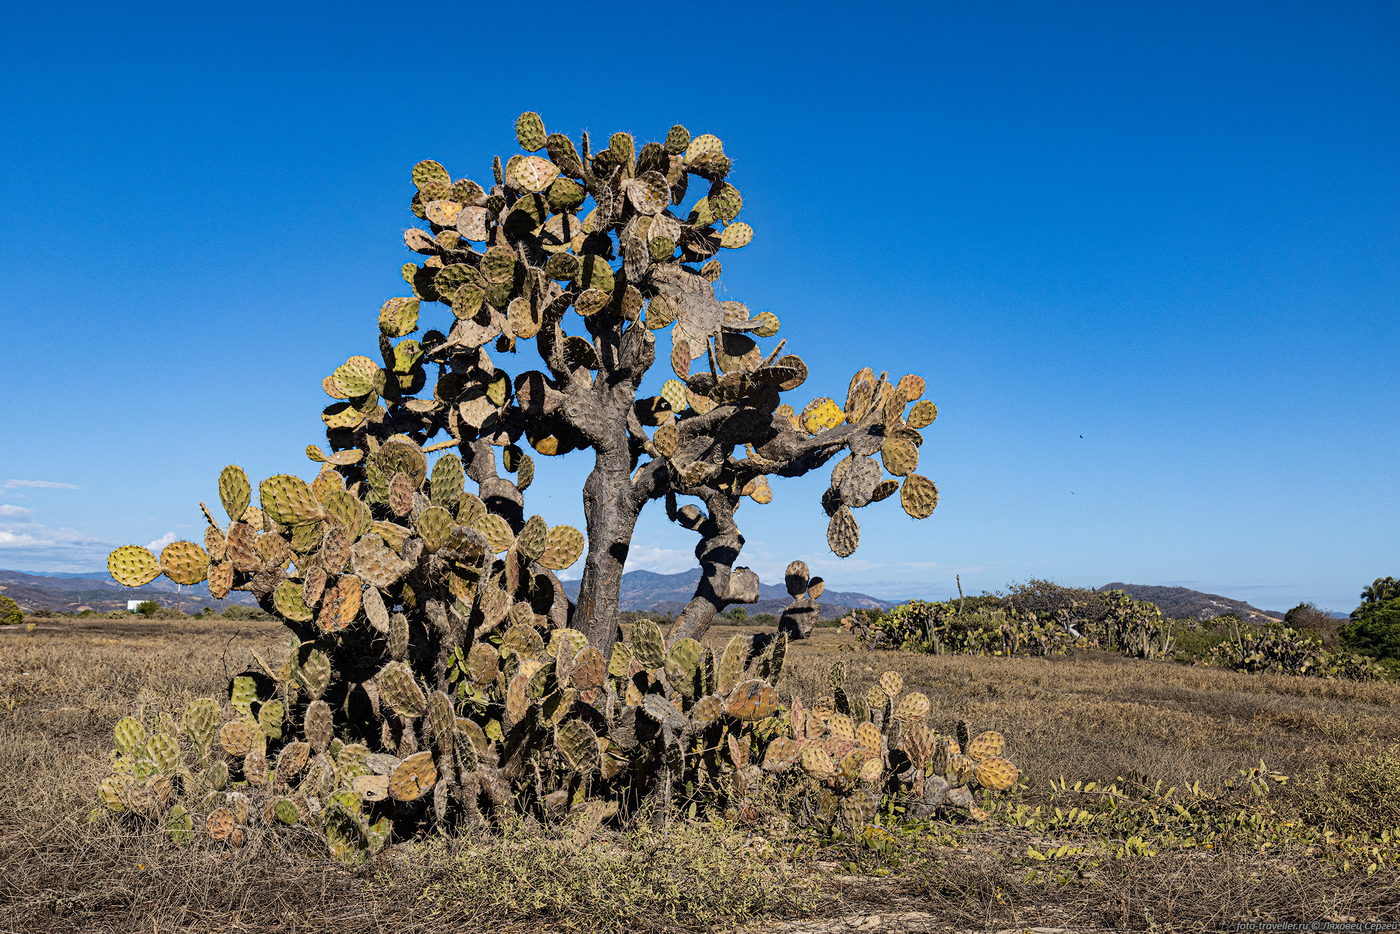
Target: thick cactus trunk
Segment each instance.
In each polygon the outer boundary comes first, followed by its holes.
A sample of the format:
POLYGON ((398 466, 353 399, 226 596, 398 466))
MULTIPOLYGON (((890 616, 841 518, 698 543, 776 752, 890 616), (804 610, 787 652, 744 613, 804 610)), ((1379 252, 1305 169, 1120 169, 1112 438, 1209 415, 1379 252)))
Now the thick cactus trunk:
POLYGON ((608 658, 618 637, 620 591, 625 562, 639 512, 632 497, 626 452, 599 451, 593 470, 584 484, 583 496, 587 528, 588 546, 578 599, 574 610, 573 627, 584 633, 590 642, 608 658))

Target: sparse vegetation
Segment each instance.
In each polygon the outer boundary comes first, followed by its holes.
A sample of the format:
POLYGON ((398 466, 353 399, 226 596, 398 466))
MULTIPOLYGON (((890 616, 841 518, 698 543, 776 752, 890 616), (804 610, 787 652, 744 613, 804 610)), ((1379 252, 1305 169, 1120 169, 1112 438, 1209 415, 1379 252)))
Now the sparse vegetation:
MULTIPOLYGON (((1316 918, 1397 920, 1396 836, 1385 837, 1399 727, 1400 687, 1132 661, 1102 651, 1045 659, 876 652, 849 654, 847 636, 824 629, 789 651, 783 688, 809 698, 828 692, 831 660, 843 659, 856 684, 894 668, 910 688, 928 691, 944 719, 999 724, 1012 739, 1026 778, 990 802, 988 821, 963 825, 881 817, 881 830, 836 840, 781 820, 782 808, 749 815, 747 822, 618 831, 602 827, 591 840, 570 822, 536 830, 503 823, 506 848, 489 856, 496 835, 414 840, 386 849, 358 874, 342 871, 309 836, 277 833, 240 852, 186 845, 92 814, 91 787, 107 770, 108 725, 125 709, 165 710, 219 690, 256 655, 269 658, 283 645, 277 624, 189 620, 177 633, 164 624, 137 619, 44 621, 36 633, 8 630, 0 643, 0 879, 0 930, 141 932, 307 930, 498 931, 551 929, 730 930, 748 918, 763 928, 789 917, 824 931, 860 922, 892 928, 914 921, 942 931, 1056 926, 1084 931, 1197 931, 1240 919, 1316 918), (629 881, 625 898, 610 901, 584 869, 596 859, 601 882, 637 869, 649 855, 663 861, 671 833, 681 854, 714 873, 690 884, 724 883, 710 904, 734 912, 667 913, 667 899, 688 910, 693 890, 675 891, 674 860, 629 881), (512 911, 511 892, 527 900, 512 911)), ((718 649, 737 631, 726 627, 706 637, 718 649)))
POLYGON ((532 827, 510 819, 494 834, 452 851, 442 846, 423 847, 429 865, 423 897, 435 916, 468 920, 488 931, 534 923, 558 932, 628 931, 697 932, 734 928, 756 920, 802 914, 818 905, 816 878, 798 869, 779 847, 729 824, 680 822, 664 829, 640 825, 623 832, 601 836, 588 826, 532 827))
POLYGON ((1131 658, 1166 659, 1225 667, 1244 672, 1272 672, 1328 678, 1374 680, 1393 676, 1387 667, 1357 653, 1324 648, 1328 627, 1319 619, 1326 615, 1308 603, 1295 608, 1290 615, 1309 628, 1305 633, 1277 623, 1244 623, 1233 614, 1206 620, 1164 618, 1156 606, 1118 591, 1094 591, 1065 587, 1047 581, 1035 580, 1011 588, 1007 594, 988 594, 936 603, 913 601, 886 612, 857 611, 842 623, 866 648, 891 648, 936 654, 1051 657, 1096 647, 1113 650, 1131 658))

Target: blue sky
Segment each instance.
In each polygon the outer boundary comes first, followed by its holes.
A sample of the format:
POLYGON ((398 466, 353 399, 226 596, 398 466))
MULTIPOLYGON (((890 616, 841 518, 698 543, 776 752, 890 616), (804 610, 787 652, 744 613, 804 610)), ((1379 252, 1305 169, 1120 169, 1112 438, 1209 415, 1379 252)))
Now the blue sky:
MULTIPOLYGON (((1400 415, 1400 8, 1392 3, 846 4, 437 6, 244 4, 229 10, 140 5, 9 9, 0 54, 0 314, 8 359, 0 371, 0 568, 97 569, 112 545, 198 535, 219 468, 236 461, 256 475, 315 471, 300 450, 320 438, 321 377, 347 356, 373 348, 378 305, 399 293, 411 164, 435 157, 457 175, 488 177, 491 155, 512 151, 515 115, 537 109, 551 130, 660 138, 674 121, 724 138, 756 241, 725 259, 728 296, 777 314, 814 376, 796 395, 840 395, 858 366, 924 374, 941 416, 927 434, 923 468, 943 493, 935 516, 915 524, 892 501, 862 510, 862 548, 843 562, 824 551, 823 476, 779 483, 772 506, 744 508, 748 560, 768 581, 792 556, 808 557, 833 587, 896 597, 946 595, 957 573, 972 592, 1035 576, 1090 586, 1114 580, 1188 585, 1283 609, 1303 599, 1348 611, 1364 582, 1400 571, 1400 415)), ((580 460, 544 462, 528 505, 557 522, 580 519, 580 460)), ((632 565, 670 572, 690 566, 693 537, 654 516, 643 518, 632 565)))

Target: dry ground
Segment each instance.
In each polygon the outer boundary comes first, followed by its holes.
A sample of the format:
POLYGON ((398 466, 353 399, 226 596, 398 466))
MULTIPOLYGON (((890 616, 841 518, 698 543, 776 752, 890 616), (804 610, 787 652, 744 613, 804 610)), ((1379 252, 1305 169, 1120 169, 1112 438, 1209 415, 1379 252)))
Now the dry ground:
MULTIPOLYGON (((255 854, 185 849, 87 820, 116 719, 140 705, 166 710, 199 695, 217 694, 255 650, 270 658, 285 644, 275 623, 58 620, 0 631, 0 932, 308 931, 713 930, 740 924, 748 930, 1088 931, 1233 929, 1233 920, 1400 921, 1400 881, 1394 871, 1320 860, 1306 848, 1235 843, 1185 849, 1147 847, 1118 857, 1032 862, 1026 848, 1060 843, 1010 821, 1013 805, 1051 805, 1050 779, 1105 780, 1136 774, 1178 785, 1197 780, 1217 788, 1260 760, 1294 779, 1273 793, 1283 813, 1305 814, 1345 781, 1346 765, 1400 743, 1400 686, 1239 674, 1096 655, 1054 660, 937 657, 857 652, 841 633, 827 630, 791 650, 783 687, 809 700, 824 693, 829 665, 842 660, 858 689, 889 667, 934 700, 934 723, 948 729, 958 719, 1004 732, 1026 780, 983 826, 894 828, 894 836, 867 845, 802 843, 770 829, 720 829, 617 841, 604 857, 525 834, 498 841, 430 841, 394 848, 368 871, 351 875, 296 840, 255 854)), ((710 639, 720 645, 733 630, 716 630, 710 639)))

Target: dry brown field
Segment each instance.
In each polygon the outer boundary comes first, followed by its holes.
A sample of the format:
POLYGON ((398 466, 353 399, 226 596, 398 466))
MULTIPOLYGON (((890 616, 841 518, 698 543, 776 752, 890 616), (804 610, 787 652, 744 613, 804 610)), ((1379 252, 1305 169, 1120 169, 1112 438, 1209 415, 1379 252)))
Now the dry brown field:
MULTIPOLYGON (((1015 790, 989 797, 993 819, 977 825, 888 823, 889 832, 860 841, 815 840, 779 820, 616 833, 585 841, 548 829, 514 827, 493 838, 413 841, 393 847, 362 872, 350 873, 295 836, 236 851, 173 846, 161 835, 91 816, 115 720, 136 708, 171 709, 199 695, 218 695, 256 651, 270 658, 285 642, 274 622, 62 620, 0 630, 0 933, 64 932, 670 931, 1232 931, 1236 921, 1400 922, 1400 839, 1382 835, 1391 820, 1400 827, 1400 686, 1250 675, 1094 654, 1054 660, 919 656, 858 650, 837 630, 792 647, 781 687, 808 700, 824 693, 830 664, 844 661, 851 685, 860 688, 891 667, 933 700, 935 726, 1001 730, 1024 778, 1015 790), (1186 802, 1194 823, 1181 823, 1161 790, 1195 783, 1203 790, 1186 802), (1274 775, 1259 796, 1239 774, 1262 761, 1274 775), (1049 814, 1075 806, 1098 815, 1080 828, 1049 814), (1075 794, 1051 788, 1059 780, 1114 784, 1075 794), (1039 805, 1046 820, 1026 818, 1039 805)), ((708 638, 719 645, 735 630, 715 630, 708 638)))

